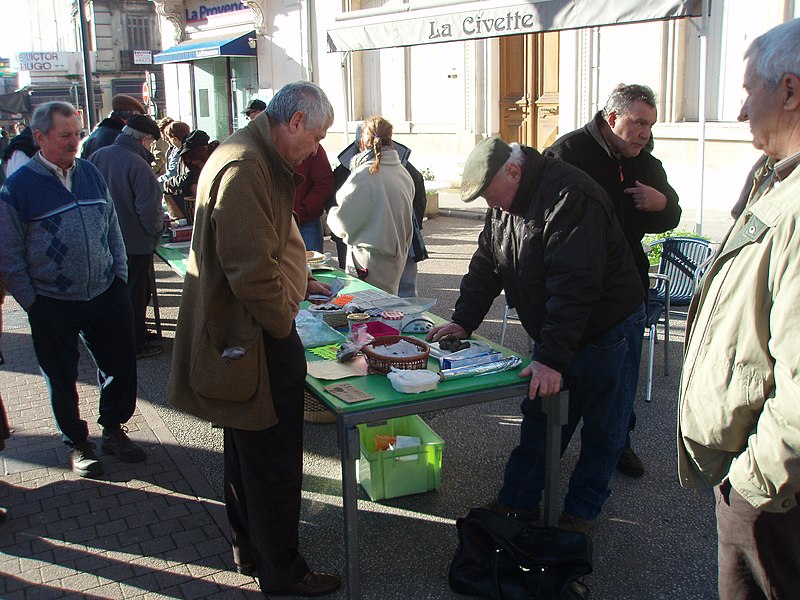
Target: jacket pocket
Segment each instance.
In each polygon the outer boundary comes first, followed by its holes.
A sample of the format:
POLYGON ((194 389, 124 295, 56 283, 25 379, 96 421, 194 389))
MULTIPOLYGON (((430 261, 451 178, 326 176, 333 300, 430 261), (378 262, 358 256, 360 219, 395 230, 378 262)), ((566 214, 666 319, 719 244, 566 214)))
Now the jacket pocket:
POLYGON ((194 359, 190 370, 191 387, 198 394, 207 398, 235 402, 244 402, 252 399, 258 389, 266 368, 266 362, 263 338, 260 331, 254 340, 244 347, 220 349, 215 346, 206 328, 204 327, 194 353, 194 359), (235 357, 227 356, 234 353, 235 357))

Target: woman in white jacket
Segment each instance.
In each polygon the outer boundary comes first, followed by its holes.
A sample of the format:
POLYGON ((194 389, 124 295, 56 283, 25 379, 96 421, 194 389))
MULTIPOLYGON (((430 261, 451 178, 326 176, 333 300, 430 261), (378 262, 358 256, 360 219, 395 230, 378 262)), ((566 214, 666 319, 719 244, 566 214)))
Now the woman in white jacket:
POLYGON ((364 122, 359 143, 360 153, 353 158, 350 167, 350 175, 336 194, 337 206, 330 208, 327 221, 329 228, 348 245, 347 268, 348 272, 389 293, 396 294, 408 254, 413 232, 412 218, 413 182, 392 146, 392 125, 382 117, 372 116, 364 122))

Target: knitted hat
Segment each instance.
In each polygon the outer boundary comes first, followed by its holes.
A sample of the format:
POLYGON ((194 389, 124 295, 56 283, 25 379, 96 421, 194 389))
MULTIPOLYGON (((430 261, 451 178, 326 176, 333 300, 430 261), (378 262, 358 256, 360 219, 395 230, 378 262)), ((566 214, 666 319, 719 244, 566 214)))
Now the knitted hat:
POLYGON ((128 111, 136 113, 145 114, 147 111, 143 105, 136 99, 130 96, 121 94, 113 97, 112 100, 112 111, 128 111))
POLYGON ((485 192, 495 176, 511 155, 511 146, 496 136, 481 140, 472 150, 464 166, 462 177, 461 198, 463 202, 470 202, 485 192))
POLYGON ((161 133, 157 125, 153 119, 145 115, 140 114, 136 114, 127 119, 126 127, 130 128, 158 139, 160 137, 161 133))

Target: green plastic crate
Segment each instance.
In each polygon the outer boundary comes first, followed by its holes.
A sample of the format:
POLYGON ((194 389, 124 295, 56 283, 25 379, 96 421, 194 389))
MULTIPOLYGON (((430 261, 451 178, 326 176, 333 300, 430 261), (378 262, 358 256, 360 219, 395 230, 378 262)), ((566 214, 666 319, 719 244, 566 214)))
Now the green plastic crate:
POLYGON ((417 414, 374 423, 358 425, 360 437, 360 457, 357 468, 358 480, 372 500, 379 500, 420 493, 438 489, 441 482, 441 471, 444 442, 417 414), (395 450, 375 451, 374 435, 397 435, 414 436, 420 438, 420 446, 395 450))

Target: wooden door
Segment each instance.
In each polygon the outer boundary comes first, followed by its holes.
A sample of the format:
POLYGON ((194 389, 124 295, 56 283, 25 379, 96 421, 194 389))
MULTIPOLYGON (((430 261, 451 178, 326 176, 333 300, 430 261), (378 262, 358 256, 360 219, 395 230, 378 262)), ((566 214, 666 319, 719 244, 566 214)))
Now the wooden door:
POLYGON ((500 136, 507 141, 528 145, 541 150, 553 143, 558 135, 558 99, 559 35, 556 31, 547 33, 500 37, 500 92, 499 96, 500 126, 500 136))

